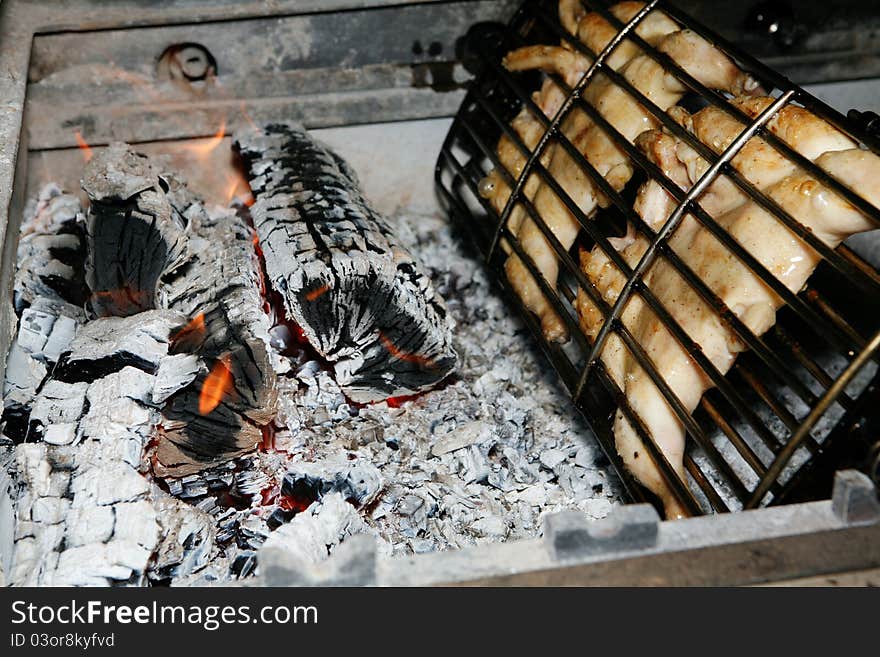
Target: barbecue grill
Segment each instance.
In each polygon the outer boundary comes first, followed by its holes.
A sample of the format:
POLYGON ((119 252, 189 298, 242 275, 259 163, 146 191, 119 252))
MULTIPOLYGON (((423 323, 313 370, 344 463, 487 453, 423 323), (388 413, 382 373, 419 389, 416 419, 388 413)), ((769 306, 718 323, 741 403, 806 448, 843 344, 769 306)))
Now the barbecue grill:
POLYGON ((628 474, 615 448, 611 428, 614 407, 619 407, 635 429, 683 507, 696 514, 754 508, 764 504, 827 495, 831 482, 827 460, 839 441, 846 442, 852 465, 860 460, 867 470, 870 447, 853 439, 853 427, 876 426, 877 416, 870 408, 875 392, 880 320, 872 308, 880 299, 880 279, 875 268, 845 244, 833 251, 729 164, 741 147, 756 134, 880 225, 879 210, 762 127, 785 105, 796 102, 878 153, 878 138, 676 8, 658 0, 649 4, 625 25, 600 2, 584 2, 619 30, 603 51, 595 54, 560 25, 554 2, 524 3, 507 27, 485 24, 473 27, 464 43, 465 60, 478 74, 446 140, 437 165, 437 186, 450 214, 463 225, 502 286, 509 287, 503 269, 506 243, 523 261, 572 334, 565 346, 548 343, 535 316, 510 295, 578 406, 583 411, 635 499, 644 500, 648 494, 628 474), (699 206, 700 195, 722 174, 821 255, 823 262, 802 292, 794 295, 699 206), (669 247, 669 240, 689 212, 786 303, 775 326, 765 335, 754 335, 669 247), (730 105, 721 93, 707 88, 633 31, 649 12, 660 10, 720 48, 771 91, 775 101, 754 120, 730 105), (637 100, 663 127, 695 149, 712 167, 685 193, 582 97, 585 88, 601 73, 637 100), (685 84, 696 107, 714 104, 742 123, 742 133, 718 155, 645 96, 604 60, 628 38, 685 84), (626 189, 617 193, 559 128, 573 111, 582 111, 605 131, 644 174, 660 182, 679 204, 665 225, 655 233, 634 210, 626 189), (644 275, 659 257, 667 259, 748 348, 727 376, 720 374, 643 281, 644 275), (610 334, 618 335, 687 428, 690 446, 685 458, 688 481, 677 475, 599 358, 610 334), (717 388, 704 395, 696 413, 689 414, 619 318, 628 301, 637 292, 717 388), (532 174, 553 189, 584 230, 587 248, 597 244, 628 279, 615 303, 607 303, 555 237, 523 189, 532 174), (516 46, 560 42, 596 60, 573 89, 555 74, 552 81, 567 93, 565 102, 553 118, 546 117, 529 95, 537 86, 534 74, 511 73, 502 66, 501 57, 516 46), (611 200, 611 207, 587 218, 539 160, 551 145, 564 149, 593 183, 611 200), (548 283, 506 224, 516 206, 523 207, 556 251, 562 272, 558 290, 548 283), (622 217, 652 242, 636 267, 630 267, 607 240, 618 235, 622 217), (604 315, 601 329, 593 342, 580 329, 573 303, 580 287, 604 315), (500 215, 479 193, 479 183, 494 166, 513 191, 500 215), (545 129, 533 151, 507 123, 523 104, 545 129), (528 160, 515 178, 498 159, 494 146, 504 133, 528 160))
MULTIPOLYGON (((872 308, 880 295, 879 263, 855 241, 831 251, 728 165, 737 148, 756 133, 877 221, 879 212, 760 128, 786 103, 800 104, 877 152, 876 116, 859 110, 846 118, 745 53, 744 49, 803 84, 880 76, 873 17, 843 12, 844 21, 822 23, 814 18, 821 3, 807 3, 796 18, 776 1, 748 8, 732 3, 652 2, 626 26, 609 14, 610 2, 584 1, 618 29, 618 36, 603 53, 589 53, 558 25, 555 2, 480 1, 316 0, 190 0, 102 3, 93 0, 43 1, 0 0, 0 213, 2 244, 0 350, 5 356, 17 323, 11 302, 12 276, 24 203, 49 179, 72 191, 79 187, 85 142, 97 151, 118 139, 150 155, 174 153, 175 141, 222 144, 188 171, 192 189, 208 199, 227 192, 199 178, 199 168, 217 176, 227 170, 229 134, 251 123, 301 119, 309 129, 338 128, 333 146, 363 138, 365 153, 345 152, 383 213, 415 198, 423 210, 436 211, 429 172, 437 149, 436 186, 440 202, 480 253, 501 290, 505 289, 503 244, 524 255, 505 223, 514 207, 523 207, 545 233, 549 231, 521 189, 529 171, 561 193, 538 159, 543 148, 564 147, 612 202, 589 221, 568 198, 564 200, 584 228, 578 247, 598 246, 615 259, 608 242, 629 221, 653 243, 642 263, 627 272, 630 281, 616 304, 601 306, 606 329, 594 344, 582 334, 572 307, 577 291, 591 289, 572 255, 553 243, 563 268, 558 292, 542 280, 542 289, 569 326, 572 338, 565 347, 545 342, 538 321, 510 294, 510 301, 585 416, 636 504, 615 506, 607 519, 591 522, 584 513, 568 512, 547 516, 541 537, 387 559, 367 536, 351 536, 314 572, 281 551, 260 551, 258 583, 271 584, 739 584, 852 574, 838 581, 876 581, 880 558, 880 505, 875 484, 880 466, 876 411, 878 319, 872 308), (643 366, 650 365, 618 320, 627 298, 639 293, 717 384, 693 415, 678 411, 688 431, 687 481, 678 481, 667 462, 658 459, 680 502, 698 518, 662 523, 647 492, 627 474, 614 447, 610 414, 618 405, 635 416, 596 358, 609 335, 623 338, 643 366), (699 192, 723 174, 821 253, 824 262, 796 296, 779 287, 699 206, 699 192), (752 335, 681 261, 667 243, 686 213, 691 213, 787 301, 775 327, 763 336, 752 335), (660 10, 719 46, 778 99, 757 121, 737 114, 720 94, 704 88, 632 31, 650 10, 660 10), (688 109, 715 104, 743 122, 743 135, 721 156, 706 149, 603 62, 612 47, 627 38, 678 76, 689 89, 688 109), (683 193, 579 96, 599 72, 630 93, 668 129, 713 164, 706 179, 683 193), (657 258, 669 259, 709 305, 721 311, 749 349, 725 377, 713 370, 640 279, 657 258), (500 57, 521 44, 560 42, 598 60, 574 89, 554 77, 568 98, 560 115, 546 119, 530 99, 543 78, 538 73, 508 73, 500 57), (584 111, 620 145, 641 172, 618 194, 575 151, 559 128, 567 112, 584 111), (505 178, 515 192, 501 214, 479 197, 479 182, 494 166, 499 135, 516 139, 507 122, 524 106, 546 127, 535 153, 518 143, 529 164, 522 176, 505 178), (633 188, 647 177, 656 178, 679 201, 679 208, 661 232, 654 234, 631 209, 633 188), (723 27, 724 40, 692 17, 723 27), (740 30, 750 12, 752 31, 740 30)), ((16 522, 11 491, 25 487, 7 476, 7 463, 0 460, 0 575, 7 575, 16 522)), ((198 505, 239 466, 204 478, 178 479, 168 486, 181 507, 198 505)), ((660 454, 643 426, 640 435, 655 459, 660 454)), ((238 573, 253 571, 254 556, 243 557, 238 573)))

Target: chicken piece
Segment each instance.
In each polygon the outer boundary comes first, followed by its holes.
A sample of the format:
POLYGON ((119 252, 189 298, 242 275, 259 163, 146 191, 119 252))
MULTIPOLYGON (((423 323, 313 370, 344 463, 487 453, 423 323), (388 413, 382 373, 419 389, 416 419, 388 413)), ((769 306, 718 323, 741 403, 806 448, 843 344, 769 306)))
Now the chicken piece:
MULTIPOLYGON (((710 165, 688 144, 660 131, 652 130, 641 134, 635 142, 666 175, 683 189, 687 189, 703 175, 710 165)), ((805 117, 799 112, 785 112, 791 108, 785 107, 769 126, 780 135, 787 135, 804 155, 812 159, 822 152, 817 149, 836 150, 854 147, 854 142, 814 116, 805 117), (792 124, 806 125, 817 123, 823 124, 797 133, 790 128, 792 124)), ((731 162, 757 189, 765 189, 795 171, 795 165, 759 137, 754 137, 747 142, 731 162)), ((721 152, 742 132, 743 125, 720 107, 708 106, 692 116, 680 107, 672 107, 668 114, 714 150, 721 152)), ((582 269, 609 303, 613 304, 626 279, 599 247, 594 247, 591 252, 581 254, 582 269)), ((675 202, 658 181, 650 180, 641 187, 638 193, 635 209, 653 230, 659 230, 674 209, 675 202)), ((720 215, 749 199, 727 176, 720 175, 699 198, 700 206, 712 216, 720 215)), ((602 324, 602 315, 581 289, 577 301, 582 328, 588 337, 595 338, 602 324)), ((624 240, 623 258, 633 268, 648 248, 648 239, 639 233, 624 240)), ((687 244, 695 226, 695 218, 687 215, 669 243, 676 249, 687 244)), ((773 102, 773 98, 763 97, 734 99, 733 104, 739 106, 747 103, 751 113, 758 114, 773 102)))
MULTIPOLYGON (((505 66, 512 71, 539 69, 559 74, 571 88, 576 85, 592 63, 591 59, 564 49, 545 46, 528 46, 512 52, 504 59, 505 66)), ((578 34, 588 48, 598 53, 615 37, 617 30, 598 14, 591 13, 584 17, 583 5, 577 0, 561 0, 559 7, 560 21, 573 34, 578 34)), ((635 31, 651 45, 655 45, 666 35, 678 30, 678 25, 661 12, 655 10, 643 18, 635 31)), ((500 215, 512 192, 498 171, 492 170, 480 183, 480 194, 490 202, 500 215)), ((543 134, 543 126, 526 108, 510 123, 528 148, 533 149, 543 134)), ((506 136, 502 136, 497 149, 499 160, 515 178, 520 174, 526 160, 519 150, 506 136)), ((561 89, 548 79, 534 99, 548 117, 554 117, 565 98, 561 89)), ((639 50, 631 41, 627 40, 618 46, 606 62, 615 70, 627 63, 639 50)), ((609 10, 620 20, 628 23, 645 4, 628 1, 616 4, 609 10)), ((526 212, 520 205, 513 209, 508 220, 508 228, 516 235, 526 212)), ((526 197, 532 200, 540 182, 538 176, 532 175, 522 189, 526 197)), ((546 166, 554 149, 552 144, 539 160, 546 166)), ((583 130, 585 125, 573 125, 567 127, 571 132, 583 130)), ((583 121, 588 121, 586 115, 578 113, 583 121)))
MULTIPOLYGON (((594 12, 582 16, 577 25, 576 33, 582 43, 597 56, 616 37, 618 30, 599 14, 594 12)), ((681 27, 660 10, 651 10, 638 24, 635 29, 636 33, 649 44, 656 45, 667 35, 679 30, 681 27)), ((631 39, 626 39, 617 45, 606 61, 611 68, 618 70, 634 57, 642 51, 631 39)), ((616 4, 610 8, 609 12, 626 25, 646 5, 641 2, 624 1, 616 4)), ((562 9, 560 4, 560 15, 562 15, 562 9)))
MULTIPOLYGON (((855 142, 825 122, 799 107, 785 106, 768 124, 770 130, 807 158, 814 159, 823 152, 853 148, 855 142)), ((658 131, 649 131, 639 136, 637 143, 666 174, 684 190, 703 176, 710 164, 686 143, 658 131), (685 167, 686 176, 682 177, 678 167, 685 167)), ((730 163, 758 189, 765 189, 796 171, 795 164, 759 137, 752 137, 730 163)), ((708 106, 692 116, 680 107, 672 107, 668 112, 675 120, 695 134, 698 139, 717 152, 722 152, 742 131, 743 125, 720 107, 708 106)), ((609 303, 613 303, 626 280, 600 248, 596 247, 590 252, 581 254, 582 267, 609 303)), ((699 198, 700 206, 713 217, 722 214, 749 199, 730 179, 721 174, 699 198)), ((653 230, 659 230, 674 207, 673 200, 657 181, 650 180, 639 189, 636 210, 648 203, 655 207, 648 213, 638 212, 653 230)), ((579 291, 578 309, 582 328, 593 339, 601 327, 602 317, 583 292, 579 291)), ((774 101, 770 97, 740 97, 731 102, 751 116, 756 116, 774 101)), ((645 236, 639 235, 631 239, 623 254, 624 259, 633 267, 648 248, 645 236)), ((669 243, 677 250, 689 243, 687 235, 693 234, 694 218, 687 215, 669 243)))
MULTIPOLYGON (((812 159, 823 150, 842 150, 854 147, 854 142, 831 126, 801 108, 786 106, 769 123, 770 129, 800 153, 812 159)), ((658 130, 642 134, 636 142, 672 181, 684 189, 700 178, 710 165, 688 145, 658 130)), ((796 166, 757 136, 747 142, 731 163, 758 189, 765 189, 795 172, 796 166)), ((670 115, 716 151, 722 151, 741 133, 743 126, 723 110, 710 106, 692 116, 680 108, 671 108, 670 115)), ((581 254, 582 269, 609 305, 615 302, 626 279, 599 247, 581 254)), ((674 209, 676 203, 657 181, 650 180, 639 189, 635 209, 651 228, 658 230, 674 209)), ((728 178, 721 176, 713 182, 700 198, 700 205, 712 216, 719 216, 741 204, 747 198, 728 178)), ((603 348, 602 359, 613 379, 623 388, 625 379, 624 362, 628 355, 619 337, 612 332, 603 348)), ((577 307, 583 331, 594 340, 605 319, 583 290, 579 290, 577 307)), ((686 215, 669 242, 672 248, 687 261, 687 248, 700 227, 692 216, 686 215)), ((639 234, 621 255, 630 267, 634 267, 647 249, 648 240, 639 234)), ((752 116, 756 116, 774 101, 769 98, 739 98, 732 102, 752 116)), ((645 308, 643 300, 635 294, 625 308, 622 319, 626 326, 632 327, 645 308)), ((632 466, 635 474, 644 481, 652 481, 671 498, 671 494, 658 483, 660 472, 650 473, 656 466, 648 459, 644 459, 638 467, 632 466)), ((670 264, 659 260, 644 279, 654 289, 653 283, 670 264)), ((679 470, 683 464, 670 460, 679 470)), ((620 452, 626 458, 625 447, 620 452)))
MULTIPOLYGON (((738 69, 729 58, 693 32, 683 30, 666 36, 659 47, 690 74, 707 86, 741 94, 758 90, 758 85, 752 78, 738 69)), ((577 148, 615 190, 621 190, 632 176, 632 166, 627 156, 599 126, 592 123, 582 111, 574 111, 563 124, 563 130, 577 148)), ((584 93, 584 99, 595 107, 603 117, 630 141, 643 132, 656 126, 656 119, 627 93, 604 76, 599 76, 584 93)), ((510 255, 505 265, 508 280, 527 308, 540 317, 545 337, 550 341, 564 342, 568 336, 566 327, 518 255, 510 255)), ((662 109, 667 109, 681 98, 687 89, 678 79, 646 54, 631 60, 622 70, 624 77, 662 109)), ((551 174, 587 217, 602 200, 588 176, 563 148, 556 147, 548 167, 551 174)), ((549 185, 542 185, 535 196, 535 205, 540 215, 564 249, 570 248, 580 229, 577 220, 549 185)), ((550 287, 555 289, 558 275, 558 260, 555 252, 539 227, 531 218, 524 218, 518 236, 523 249, 532 259, 550 287)), ((556 54, 556 65, 563 60, 572 61, 570 54, 556 54)))
POLYGON ((577 35, 578 26, 582 18, 586 12, 584 6, 580 0, 560 0, 558 7, 558 15, 561 24, 566 31, 573 35, 577 35))
MULTIPOLYGON (((707 230, 701 228, 681 256, 700 278, 752 332, 760 336, 773 325, 782 300, 707 230)), ((756 202, 747 202, 717 219, 727 232, 792 292, 799 291, 822 258, 756 202)), ((728 371, 744 345, 666 260, 659 260, 652 269, 648 286, 721 374, 728 371)), ((832 249, 852 234, 871 229, 874 225, 858 210, 805 172, 798 171, 769 188, 767 194, 832 249)), ((696 407, 705 391, 713 386, 710 380, 692 360, 655 314, 644 306, 628 327, 657 370, 689 413, 696 407)), ((683 475, 684 427, 645 371, 628 354, 623 373, 627 401, 644 422, 673 468, 683 475)), ((618 451, 634 476, 662 499, 668 518, 686 516, 657 467, 645 453, 641 440, 619 410, 613 426, 618 451)), ((869 152, 857 148, 829 152, 819 157, 816 163, 880 209, 880 189, 875 183, 880 175, 880 158, 869 152)))
MULTIPOLYGON (((479 182, 479 193, 490 202, 499 216, 502 212, 512 191, 499 171, 494 169, 479 182)), ((529 109, 524 107, 512 121, 510 125, 530 151, 534 150, 544 131, 543 125, 534 117, 529 109)), ((499 161, 514 179, 518 178, 526 164, 527 158, 507 135, 502 135, 496 148, 499 161)), ((564 100, 563 92, 548 78, 544 83, 541 91, 533 94, 533 100, 547 117, 553 117, 564 100)), ((517 205, 512 211, 508 220, 508 226, 515 235, 518 231, 524 212, 522 206, 517 205)), ((540 182, 539 176, 532 174, 524 186, 524 192, 527 198, 532 198, 540 182)), ((551 152, 547 149, 539 160, 545 166, 549 163, 551 152)))

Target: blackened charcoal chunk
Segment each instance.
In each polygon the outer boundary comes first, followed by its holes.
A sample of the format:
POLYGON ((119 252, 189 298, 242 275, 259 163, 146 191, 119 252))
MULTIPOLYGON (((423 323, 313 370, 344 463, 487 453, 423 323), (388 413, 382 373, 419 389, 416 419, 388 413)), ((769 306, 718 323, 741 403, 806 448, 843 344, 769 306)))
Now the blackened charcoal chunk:
POLYGON ((231 566, 231 571, 241 579, 246 577, 252 573, 256 567, 257 563, 257 556, 255 552, 250 550, 248 551, 244 551, 237 555, 231 566))
POLYGON ((291 465, 282 482, 282 495, 297 500, 317 500, 332 492, 340 493, 345 499, 359 506, 367 505, 376 499, 383 486, 381 475, 374 465, 366 461, 328 460, 316 462, 301 462, 291 465))
POLYGON ((90 307, 95 316, 127 316, 156 307, 160 281, 183 264, 186 250, 184 235, 186 221, 172 206, 166 196, 169 184, 160 178, 145 156, 135 153, 126 144, 114 143, 90 160, 83 177, 83 188, 89 196, 91 203, 87 219, 88 258, 86 264, 86 280, 91 291, 90 307))
POLYGON ((401 247, 388 224, 366 201, 349 166, 335 153, 312 139, 302 127, 291 124, 275 124, 239 136, 236 145, 248 169, 250 184, 256 200, 251 210, 271 283, 283 297, 287 318, 297 323, 312 346, 334 365, 337 381, 350 398, 362 402, 413 394, 442 380, 454 369, 458 358, 452 346, 452 324, 442 300, 412 256, 401 247))

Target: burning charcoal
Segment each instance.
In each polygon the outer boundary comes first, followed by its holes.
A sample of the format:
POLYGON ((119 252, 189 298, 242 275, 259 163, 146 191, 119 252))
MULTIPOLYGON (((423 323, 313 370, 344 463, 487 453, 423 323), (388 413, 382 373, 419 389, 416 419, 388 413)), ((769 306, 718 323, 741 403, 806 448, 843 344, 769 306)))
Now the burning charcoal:
MULTIPOLYGON (((92 202, 88 220, 88 247, 87 277, 93 291, 91 306, 96 315, 112 316, 119 325, 119 341, 127 344, 144 330, 138 326, 151 308, 180 313, 170 336, 164 333, 159 338, 170 343, 170 357, 160 364, 161 348, 147 357, 121 346, 96 365, 107 370, 122 361, 159 374, 152 403, 164 403, 164 431, 156 449, 155 473, 160 476, 180 476, 206 469, 254 449, 261 439, 260 428, 275 416, 275 369, 283 370, 282 361, 269 351, 269 320, 263 309, 261 273, 250 230, 243 219, 229 210, 212 214, 172 176, 159 174, 147 159, 121 144, 114 144, 91 160, 82 183, 92 202)), ((91 376, 72 353, 61 372, 63 378, 91 376)), ((142 352, 155 336, 145 336, 142 352)))
POLYGON ((238 137, 236 145, 247 166, 256 202, 251 209, 272 286, 282 294, 288 318, 297 324, 316 351, 333 363, 338 383, 352 399, 363 402, 415 393, 440 381, 454 369, 457 357, 451 345, 451 323, 444 304, 413 258, 400 246, 386 222, 368 205, 349 166, 339 156, 316 142, 299 126, 274 124, 238 137))
MULTIPOLYGON (((163 299, 168 306, 191 318, 172 337, 172 352, 179 354, 196 354, 204 364, 182 391, 169 397, 163 413, 167 430, 157 449, 157 474, 164 476, 195 472, 253 450, 262 438, 261 428, 273 419, 277 401, 276 372, 285 369, 270 348, 269 323, 260 293, 261 275, 250 231, 241 217, 228 211, 210 214, 181 188, 174 188, 170 196, 172 203, 190 223, 190 258, 184 271, 166 287, 163 299)), ((193 371, 190 363, 185 372, 193 371)))
POLYGON ((233 574, 234 574, 240 579, 244 578, 251 574, 255 570, 257 563, 256 553, 253 551, 244 551, 236 556, 230 568, 233 574))
POLYGON ((174 393, 186 387, 195 379, 201 368, 201 360, 193 354, 172 354, 161 359, 156 375, 156 380, 152 395, 153 404, 162 404, 174 393))
POLYGON ((215 531, 210 517, 194 508, 167 495, 159 495, 154 502, 161 531, 161 540, 156 552, 156 559, 151 577, 162 578, 171 576, 186 577, 204 567, 215 550, 215 531))
POLYGON ((238 529, 239 541, 239 545, 244 549, 251 549, 256 550, 262 546, 270 535, 270 532, 261 519, 253 515, 248 515, 241 518, 238 529))
POLYGON ((48 185, 41 191, 38 202, 29 204, 21 227, 14 287, 14 306, 19 318, 18 331, 9 352, 5 369, 3 416, 6 434, 19 441, 26 439, 29 423, 29 406, 63 351, 67 348, 78 326, 85 319, 81 307, 86 297, 81 264, 83 253, 83 216, 79 200, 74 196, 63 194, 56 185, 48 185))
POLYGON ((351 461, 329 458, 318 462, 297 462, 290 465, 282 484, 282 494, 293 498, 305 496, 315 499, 319 499, 332 492, 341 494, 346 499, 359 506, 364 506, 374 501, 382 488, 382 478, 377 468, 372 463, 365 461, 351 461))
POLYGON ((290 522, 280 527, 267 538, 262 549, 258 554, 260 562, 263 562, 263 552, 280 550, 286 553, 285 559, 291 559, 305 567, 313 566, 327 559, 330 551, 347 537, 356 534, 370 531, 354 507, 345 501, 340 493, 330 493, 319 502, 312 505, 305 511, 296 515, 290 522))
POLYGON ((92 381, 129 365, 150 373, 155 373, 168 350, 169 335, 173 329, 185 322, 185 318, 177 313, 163 310, 154 310, 127 317, 104 317, 86 323, 80 330, 59 363, 54 374, 55 379, 69 383, 92 381))
POLYGON ((251 464, 250 469, 246 469, 235 473, 233 481, 235 492, 239 495, 247 497, 259 495, 261 491, 267 487, 269 483, 269 476, 261 470, 256 468, 251 464))
POLYGON ((166 197, 168 184, 149 163, 145 156, 137 154, 124 144, 114 143, 92 158, 85 170, 83 186, 91 201, 87 222, 88 258, 86 265, 86 280, 91 291, 90 306, 96 316, 126 316, 158 307, 157 299, 161 282, 183 264, 186 256, 185 220, 172 206, 166 197))
POLYGON ((292 510, 287 510, 277 506, 269 515, 266 521, 267 526, 272 530, 276 529, 292 519, 296 515, 296 511, 292 510))
POLYGON ((83 304, 86 294, 82 269, 84 229, 84 217, 80 201, 76 196, 65 194, 55 184, 49 184, 41 190, 35 206, 30 206, 22 223, 17 256, 17 268, 14 285, 15 310, 19 314, 38 299, 65 302, 78 306, 83 304))

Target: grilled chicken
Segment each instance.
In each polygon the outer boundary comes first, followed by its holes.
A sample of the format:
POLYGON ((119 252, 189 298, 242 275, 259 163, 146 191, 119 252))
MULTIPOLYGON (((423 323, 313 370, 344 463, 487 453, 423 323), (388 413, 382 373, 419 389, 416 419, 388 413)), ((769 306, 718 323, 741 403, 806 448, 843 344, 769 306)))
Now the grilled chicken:
MULTIPOLYGON (((775 323, 776 311, 783 301, 706 230, 698 230, 686 253, 685 261, 751 331, 760 336, 775 323)), ((757 203, 748 202, 718 219, 728 232, 792 292, 799 291, 822 258, 757 203)), ((720 373, 726 373, 744 346, 680 276, 669 266, 659 266, 648 285, 720 373)), ((861 213, 810 176, 799 171, 771 187, 767 194, 833 249, 851 234, 873 227, 861 213)), ((689 413, 712 384, 653 313, 644 308, 630 329, 655 366, 689 413)), ((683 426, 647 374, 629 357, 624 374, 626 397, 634 411, 645 421, 670 463, 680 471, 685 443, 683 426)), ((645 454, 639 437, 620 411, 614 422, 615 443, 630 471, 663 499, 668 518, 684 515, 655 466, 645 454)), ((830 152, 818 158, 817 163, 880 208, 880 194, 875 182, 880 174, 880 157, 859 149, 830 152)))
MULTIPOLYGON (((682 30, 664 36, 658 47, 691 75, 707 86, 739 94, 755 92, 759 86, 753 79, 741 71, 719 50, 691 31, 682 30)), ((599 125, 593 123, 583 111, 574 110, 562 125, 562 130, 577 149, 616 190, 622 189, 632 176, 632 166, 627 156, 599 125)), ((583 97, 630 142, 646 130, 656 127, 656 119, 624 90, 601 73, 584 92, 583 97)), ((683 84, 648 55, 638 55, 622 68, 623 77, 662 109, 670 108, 687 90, 683 84)), ((540 317, 545 337, 551 341, 566 341, 567 329, 518 255, 510 255, 505 267, 508 279, 526 307, 540 317)), ((560 145, 556 145, 548 168, 551 175, 586 216, 605 201, 595 188, 587 174, 560 145)), ((570 249, 581 227, 552 187, 544 184, 539 187, 534 200, 538 213, 564 249, 570 249)), ((532 259, 551 289, 555 289, 558 273, 558 261, 555 251, 537 224, 529 216, 519 227, 518 239, 523 249, 532 259)), ((514 52, 505 59, 508 67, 518 71, 533 63, 558 72, 568 69, 586 70, 586 59, 562 48, 542 47, 540 51, 514 52)))
MULTIPOLYGON (((571 87, 575 86, 592 63, 592 59, 560 48, 544 46, 529 46, 510 53, 505 59, 505 65, 511 70, 526 70, 539 69, 556 73, 571 87)), ((560 20, 570 33, 579 35, 586 47, 595 53, 601 52, 617 33, 616 29, 597 13, 584 14, 583 5, 577 0, 561 0, 559 6, 560 20)), ((660 11, 653 11, 641 20, 636 32, 653 46, 664 36, 677 30, 679 26, 660 11)), ((501 214, 509 198, 511 190, 500 172, 494 169, 480 182, 480 194, 489 200, 497 213, 501 214)), ((543 125, 525 106, 510 124, 530 151, 534 149, 544 131, 543 125)), ((497 148, 498 160, 515 180, 521 174, 527 158, 507 136, 502 135, 497 148)), ((539 92, 533 94, 532 99, 547 117, 553 118, 565 99, 564 91, 548 77, 539 92)), ((627 40, 617 46, 607 62, 615 70, 624 65, 637 51, 635 44, 627 40)), ((620 2, 609 9, 621 21, 628 22, 643 8, 644 2, 620 2)), ((507 226, 516 235, 526 211, 519 204, 511 211, 507 226)), ((532 174, 523 187, 524 196, 531 200, 540 184, 540 176, 532 174)), ((539 159, 542 165, 547 166, 554 148, 551 144, 539 159)))
MULTIPOLYGON (((768 194, 833 247, 850 234, 869 228, 864 218, 758 138, 751 139, 732 162, 757 188, 768 188, 768 194)), ((794 292, 801 288, 818 261, 818 256, 757 204, 749 201, 727 180, 718 178, 700 200, 702 207, 794 292)), ((669 242, 675 251, 748 327, 760 335, 773 324, 780 300, 706 230, 688 215, 669 242)), ((872 172, 880 174, 880 159, 857 149, 851 139, 799 107, 786 107, 768 124, 771 130, 810 160, 826 150, 816 163, 862 192, 872 172)), ((720 372, 725 373, 743 347, 666 260, 660 260, 647 272, 646 284, 720 372)), ((613 333, 603 349, 602 360, 674 469, 683 475, 684 428, 653 383, 613 333)), ((624 311, 623 321, 688 411, 692 411, 710 382, 639 296, 634 296, 624 311)), ((664 501, 668 518, 685 514, 627 420, 618 412, 614 428, 618 451, 633 474, 664 501)), ((671 137, 646 134, 639 138, 641 145, 653 145, 652 157, 677 184, 682 185, 681 167, 688 171, 687 183, 694 182, 709 166, 693 150, 671 137)), ((677 118, 713 149, 721 152, 743 129, 722 110, 708 107, 692 117, 679 112, 677 118)), ((609 304, 615 301, 625 279, 598 248, 582 256, 582 267, 609 304)), ((674 208, 674 202, 655 180, 642 185, 636 209, 652 228, 659 228, 674 208)), ((585 331, 594 337, 602 322, 601 314, 581 290, 577 306, 585 331)), ((621 255, 633 267, 647 248, 647 241, 641 235, 621 255)), ((748 98, 733 102, 754 117, 773 101, 748 98)))

